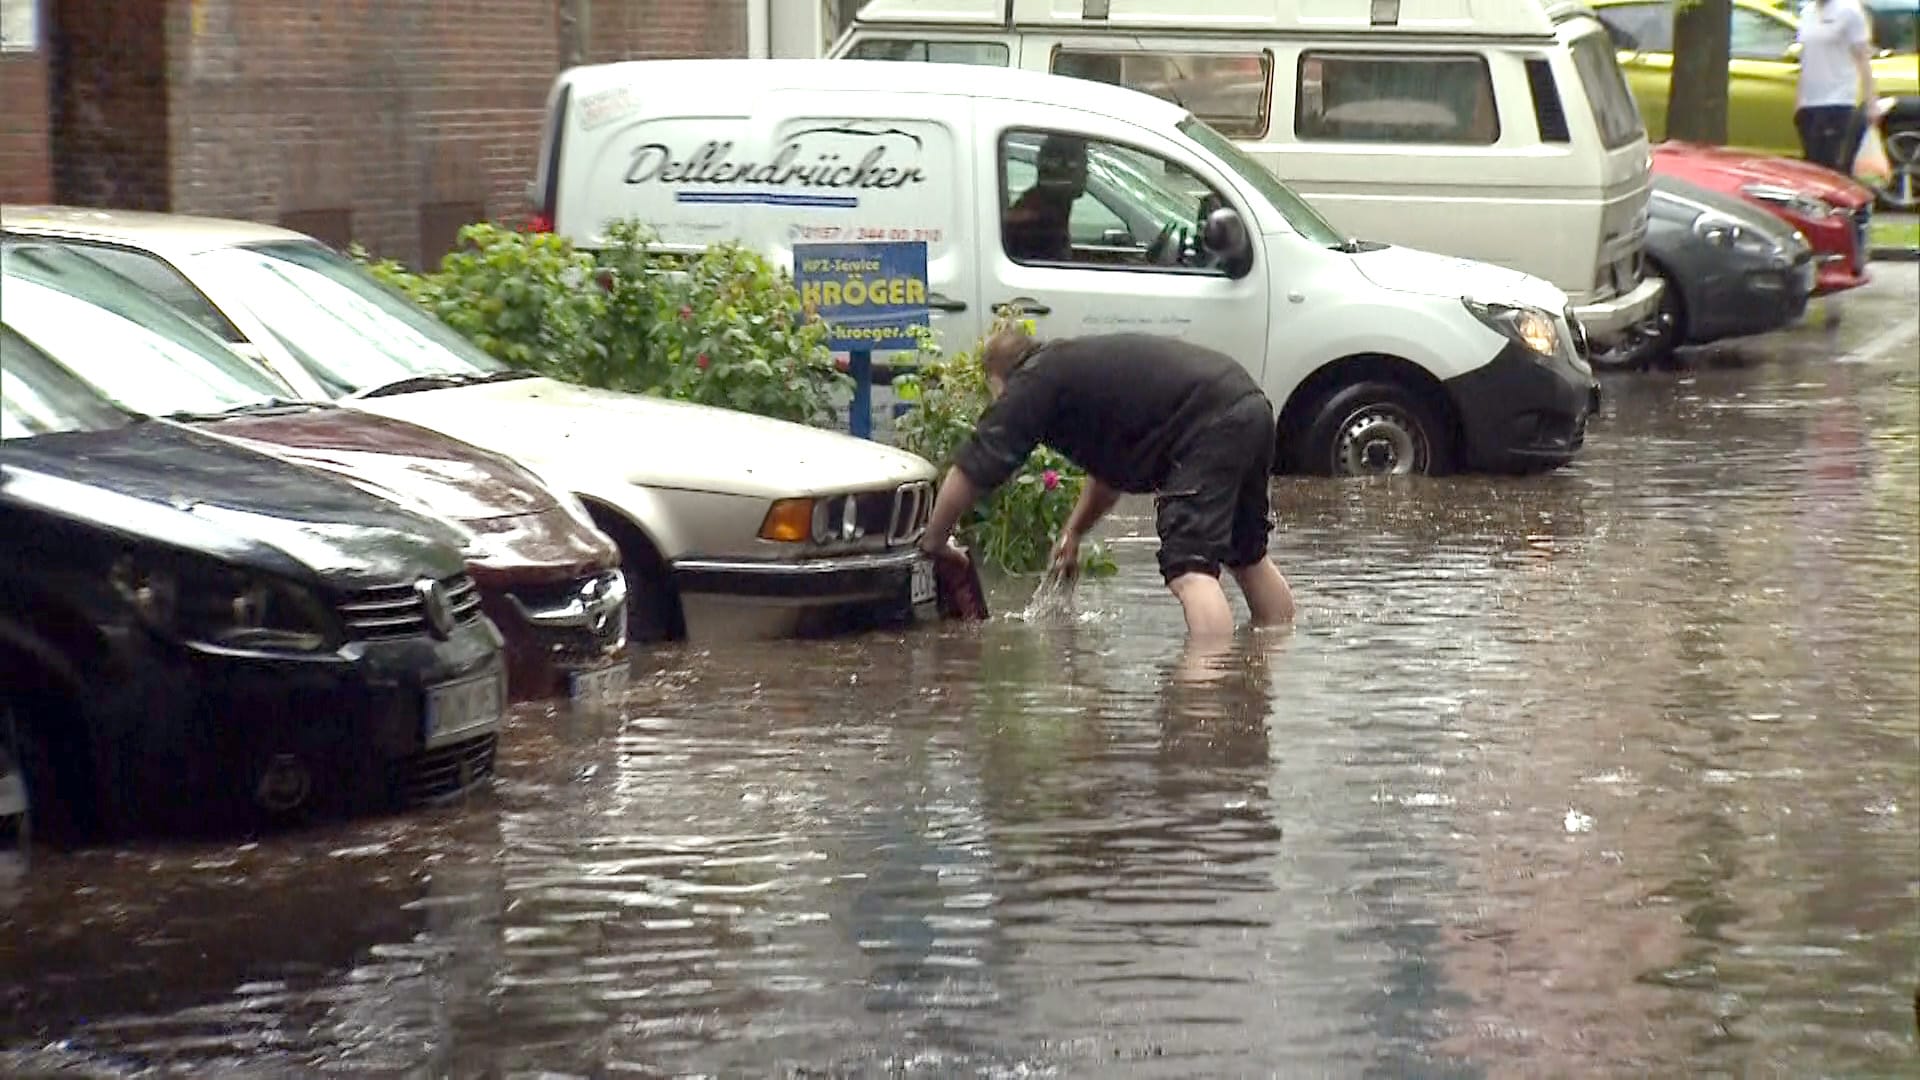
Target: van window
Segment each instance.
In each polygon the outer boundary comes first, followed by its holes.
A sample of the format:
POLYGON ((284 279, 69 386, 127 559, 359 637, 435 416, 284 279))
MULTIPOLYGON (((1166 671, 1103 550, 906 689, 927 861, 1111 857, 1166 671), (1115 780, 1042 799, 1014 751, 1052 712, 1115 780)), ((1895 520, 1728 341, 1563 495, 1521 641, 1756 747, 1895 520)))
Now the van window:
POLYGON ((846 59, 893 61, 910 61, 965 64, 1006 67, 1011 62, 1008 45, 997 42, 981 42, 876 38, 865 38, 854 43, 845 55, 846 59))
POLYGON ((1490 145, 1498 140, 1500 127, 1489 69, 1483 56, 1465 54, 1426 54, 1313 51, 1301 54, 1295 124, 1296 134, 1301 140, 1388 143, 1490 145))
POLYGON ((1235 137, 1264 137, 1268 127, 1272 53, 1186 53, 1058 47, 1054 51, 1049 65, 1053 74, 1104 82, 1144 92, 1181 105, 1223 133, 1235 137))
POLYGON ((1673 39, 1672 32, 1674 13, 1670 2, 1611 5, 1597 9, 1595 13, 1605 26, 1617 49, 1626 51, 1671 52, 1673 39))
POLYGON ((1604 146, 1609 150, 1618 149, 1644 136, 1644 126, 1637 106, 1630 94, 1606 34, 1595 32, 1583 35, 1571 42, 1570 50, 1604 146))
POLYGON ((1000 144, 1003 248, 1010 259, 1021 264, 1062 264, 1104 268, 1223 272, 1198 247, 1196 223, 1223 201, 1217 193, 1184 167, 1146 151, 1068 133, 1016 130, 1005 133, 1000 144))
POLYGON ((1524 60, 1539 138, 1544 143, 1569 143, 1572 139, 1549 59, 1542 57, 1531 57, 1524 60))

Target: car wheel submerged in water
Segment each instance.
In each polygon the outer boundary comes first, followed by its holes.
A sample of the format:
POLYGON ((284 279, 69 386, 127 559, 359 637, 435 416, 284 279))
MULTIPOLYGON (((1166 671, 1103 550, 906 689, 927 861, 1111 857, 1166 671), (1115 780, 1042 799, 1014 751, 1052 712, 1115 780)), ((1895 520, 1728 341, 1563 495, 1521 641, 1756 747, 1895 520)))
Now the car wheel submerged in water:
POLYGON ((1451 468, 1451 432, 1445 423, 1419 395, 1401 384, 1383 381, 1367 381, 1347 386, 1331 394, 1317 409, 1304 437, 1302 460, 1310 473, 1338 476, 1441 475, 1451 468))
POLYGON ((1684 301, 1669 275, 1661 274, 1668 280, 1668 287, 1663 290, 1660 308, 1654 320, 1648 325, 1638 328, 1607 346, 1593 349, 1587 357, 1592 368, 1605 371, 1622 371, 1642 368, 1663 362, 1670 358, 1686 335, 1684 301))

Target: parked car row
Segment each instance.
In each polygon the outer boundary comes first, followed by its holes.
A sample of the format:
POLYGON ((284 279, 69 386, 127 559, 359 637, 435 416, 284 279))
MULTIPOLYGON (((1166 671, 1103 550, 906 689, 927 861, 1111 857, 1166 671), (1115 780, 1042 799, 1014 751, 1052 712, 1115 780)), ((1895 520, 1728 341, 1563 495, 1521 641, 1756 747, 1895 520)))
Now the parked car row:
MULTIPOLYGON (((1025 68, 1126 86, 1190 108, 1343 229, 1362 236, 1528 270, 1566 290, 1599 368, 1642 367, 1681 345, 1774 328, 1780 321, 1735 315, 1704 321, 1702 298, 1712 295, 1744 313, 1804 311, 1798 278, 1731 265, 1760 250, 1751 229, 1734 245, 1723 228, 1659 229, 1653 219, 1680 213, 1683 204, 1661 196, 1663 176, 1689 182, 1757 205, 1799 232, 1812 251, 1815 296, 1855 287, 1867 281, 1867 234, 1876 191, 1829 170, 1776 155, 1798 152, 1792 119, 1795 17, 1775 0, 1738 0, 1734 12, 1734 151, 1646 139, 1663 128, 1673 13, 1672 0, 1449 2, 1330 5, 1309 15, 1290 3, 1136 0, 1121 7, 1033 0, 871 0, 827 55, 842 60, 902 60, 1025 68)), ((1881 20, 1876 32, 1890 49, 1874 62, 1880 86, 1896 103, 1883 120, 1897 176, 1879 198, 1910 206, 1914 149, 1920 145, 1920 99, 1912 42, 1881 20)), ((1916 0, 1878 0, 1880 15, 1912 8, 1916 0)), ((1123 215, 1088 213, 1089 230, 1123 215)))
POLYGON ((917 456, 836 433, 734 412, 573 387, 504 368, 345 257, 302 235, 233 221, 10 206, 0 213, 0 828, 26 818, 39 833, 65 839, 128 832, 218 810, 271 821, 351 806, 394 805, 455 795, 487 780, 506 705, 534 698, 602 701, 626 684, 632 643, 707 634, 801 634, 938 616, 931 566, 914 545, 931 509, 933 466, 917 456))

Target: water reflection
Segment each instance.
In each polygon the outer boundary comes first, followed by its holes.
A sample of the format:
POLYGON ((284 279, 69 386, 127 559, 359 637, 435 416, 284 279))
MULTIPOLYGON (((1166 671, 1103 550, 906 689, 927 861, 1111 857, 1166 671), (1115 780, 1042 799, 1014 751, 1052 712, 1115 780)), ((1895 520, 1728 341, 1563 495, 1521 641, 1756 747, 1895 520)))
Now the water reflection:
MULTIPOLYGON (((1300 624, 1195 648, 1153 568, 1151 543, 1119 543, 1120 576, 1082 584, 1070 611, 842 641, 667 651, 646 660, 617 713, 524 708, 504 743, 499 790, 466 806, 240 847, 153 848, 42 860, 0 900, 0 1071, 130 1075, 155 1066, 279 1076, 330 1069, 469 1075, 1244 1075, 1896 1074, 1912 1066, 1920 861, 1920 393, 1907 370, 1763 363, 1613 381, 1603 435, 1575 469, 1526 481, 1276 485, 1276 556, 1298 591, 1300 624)), ((1022 611, 1033 582, 993 582, 995 611, 1022 611)), ((1118 532, 1146 537, 1148 517, 1123 506, 1118 532)))

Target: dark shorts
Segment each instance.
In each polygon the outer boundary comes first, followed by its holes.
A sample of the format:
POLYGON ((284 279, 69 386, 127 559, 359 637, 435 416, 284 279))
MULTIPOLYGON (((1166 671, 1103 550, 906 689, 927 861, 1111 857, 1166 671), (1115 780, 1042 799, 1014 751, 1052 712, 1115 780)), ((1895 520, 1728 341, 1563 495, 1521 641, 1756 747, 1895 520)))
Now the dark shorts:
POLYGON ((1264 395, 1253 393, 1199 425, 1177 444, 1173 467, 1156 497, 1156 525, 1161 544, 1158 561, 1165 582, 1194 571, 1217 577, 1222 566, 1237 570, 1264 559, 1273 522, 1268 493, 1276 438, 1272 406, 1264 395))

